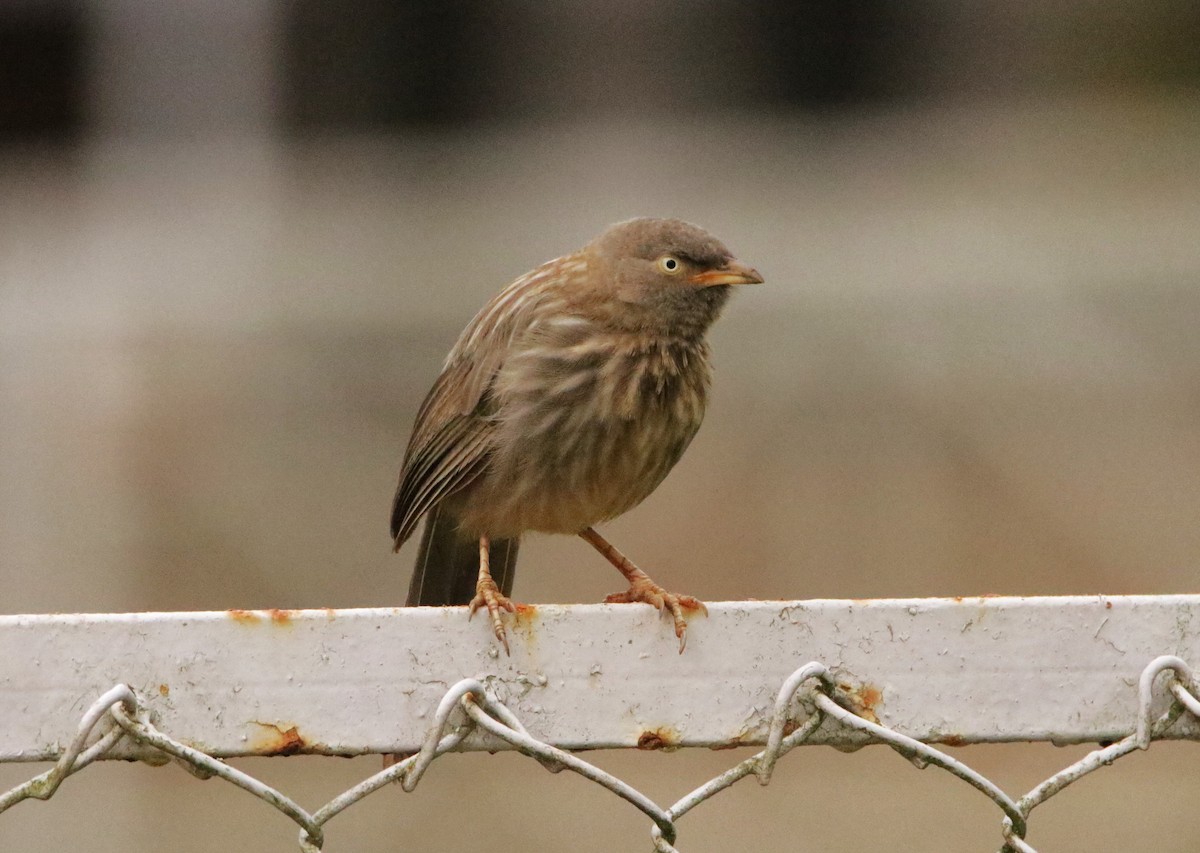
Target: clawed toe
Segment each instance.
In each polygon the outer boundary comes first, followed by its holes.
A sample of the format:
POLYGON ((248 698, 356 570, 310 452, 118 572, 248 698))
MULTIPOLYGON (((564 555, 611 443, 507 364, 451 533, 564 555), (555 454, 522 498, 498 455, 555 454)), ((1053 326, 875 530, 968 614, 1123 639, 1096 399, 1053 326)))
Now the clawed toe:
POLYGON ((637 602, 650 604, 663 613, 670 612, 674 625, 674 632, 679 641, 679 653, 683 652, 686 646, 686 633, 687 625, 684 615, 685 610, 699 611, 707 616, 707 608, 702 602, 692 596, 670 593, 644 575, 633 580, 628 590, 608 595, 605 599, 605 603, 633 603, 637 602))
POLYGON ((683 610, 698 610, 707 615, 707 609, 702 602, 690 596, 673 594, 655 583, 642 571, 608 542, 592 527, 588 527, 578 534, 607 559, 630 583, 629 590, 606 596, 605 603, 621 603, 644 602, 652 605, 662 612, 670 611, 673 621, 676 635, 680 642, 680 654, 686 646, 686 623, 683 610))
POLYGON ((501 616, 501 610, 516 612, 516 605, 506 596, 499 589, 490 577, 485 578, 481 577, 477 585, 476 595, 469 604, 469 619, 482 607, 486 608, 497 640, 502 644, 507 654, 511 654, 504 625, 501 616))

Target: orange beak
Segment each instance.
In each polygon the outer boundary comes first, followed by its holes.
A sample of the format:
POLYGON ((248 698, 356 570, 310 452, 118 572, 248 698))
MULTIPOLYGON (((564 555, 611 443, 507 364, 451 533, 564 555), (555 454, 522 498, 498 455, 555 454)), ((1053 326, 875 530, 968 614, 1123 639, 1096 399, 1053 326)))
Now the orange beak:
POLYGON ((691 276, 687 279, 690 283, 700 286, 756 284, 764 282, 764 278, 754 269, 736 260, 732 260, 722 268, 702 271, 691 276))

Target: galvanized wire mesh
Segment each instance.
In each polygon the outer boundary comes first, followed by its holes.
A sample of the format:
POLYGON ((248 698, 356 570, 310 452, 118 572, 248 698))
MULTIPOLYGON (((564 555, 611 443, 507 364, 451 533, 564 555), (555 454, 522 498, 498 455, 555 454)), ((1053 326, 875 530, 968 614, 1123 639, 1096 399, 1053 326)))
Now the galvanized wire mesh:
POLYGON ((1145 749, 1185 714, 1200 717, 1200 693, 1189 666, 1177 656, 1163 655, 1147 663, 1139 679, 1136 729, 1123 739, 1093 751, 1015 799, 982 774, 940 750, 860 716, 854 699, 832 678, 826 665, 813 661, 797 669, 780 685, 774 704, 766 748, 702 784, 670 806, 663 807, 632 786, 574 754, 538 739, 478 679, 465 679, 453 685, 441 699, 421 749, 350 788, 313 812, 307 810, 281 791, 157 728, 147 705, 129 685, 117 684, 97 699, 83 715, 76 734, 53 768, 0 795, 0 814, 26 799, 50 799, 66 779, 104 756, 126 738, 151 749, 164 761, 175 760, 199 778, 222 778, 291 818, 300 828, 298 846, 305 853, 320 851, 325 843, 324 827, 331 819, 392 781, 411 793, 436 757, 454 750, 477 728, 488 732, 536 760, 553 773, 568 769, 613 792, 651 820, 651 839, 656 853, 675 853, 681 817, 742 779, 754 775, 762 786, 768 784, 777 761, 823 726, 841 727, 857 743, 887 744, 919 768, 937 767, 969 784, 995 804, 1001 813, 1001 853, 1029 853, 1035 849, 1026 839, 1029 815, 1038 806, 1084 776, 1136 750, 1145 749), (1154 714, 1156 699, 1167 701, 1166 711, 1154 714))

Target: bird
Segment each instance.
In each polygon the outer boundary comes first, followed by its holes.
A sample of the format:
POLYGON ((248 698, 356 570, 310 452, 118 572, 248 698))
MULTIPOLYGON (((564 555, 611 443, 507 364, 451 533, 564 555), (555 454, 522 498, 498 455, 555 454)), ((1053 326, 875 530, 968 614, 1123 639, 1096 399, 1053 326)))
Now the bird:
POLYGON ((484 305, 460 335, 418 411, 404 456, 391 514, 392 549, 397 552, 426 518, 406 605, 468 605, 470 616, 486 608, 495 638, 509 651, 502 613, 516 611, 511 595, 520 537, 527 532, 571 534, 582 537, 626 577, 629 589, 607 596, 606 603, 649 603, 671 619, 681 654, 686 644, 685 610, 708 612, 701 601, 665 590, 602 536, 595 527, 632 509, 653 492, 679 460, 700 427, 711 382, 707 333, 736 286, 765 281, 703 228, 678 219, 642 217, 611 225, 583 248, 544 263, 515 280, 484 305))

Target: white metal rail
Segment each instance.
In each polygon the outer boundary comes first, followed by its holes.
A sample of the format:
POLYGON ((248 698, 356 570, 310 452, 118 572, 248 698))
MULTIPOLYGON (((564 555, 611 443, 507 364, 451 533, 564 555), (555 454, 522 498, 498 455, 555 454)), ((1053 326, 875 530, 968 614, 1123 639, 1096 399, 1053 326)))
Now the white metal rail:
POLYGON ((391 780, 411 791, 430 762, 447 749, 518 748, 552 769, 570 769, 604 785, 650 817, 656 850, 673 851, 678 819, 697 804, 749 774, 765 784, 777 759, 799 743, 886 743, 921 766, 938 766, 974 786, 1001 809, 1005 850, 1027 852, 1026 819, 1034 807, 1078 778, 1158 738, 1200 737, 1200 700, 1187 662, 1200 661, 1200 596, 1093 597, 720 603, 690 624, 687 653, 678 656, 670 626, 645 606, 544 606, 522 609, 511 632, 512 656, 500 652, 483 621, 468 622, 463 608, 90 615, 0 616, 0 761, 54 760, 57 766, 0 796, 0 812, 30 797, 45 799, 70 775, 100 757, 178 760, 202 775, 222 777, 283 811, 301 826, 301 849, 321 849, 324 822, 391 780), (760 744, 766 748, 667 808, 569 752, 579 748, 712 746, 760 744), (350 755, 370 752, 414 754, 310 813, 277 790, 217 760, 225 756, 312 753, 350 755), (930 744, 1019 740, 1102 741, 1105 745, 1018 799, 930 744))

